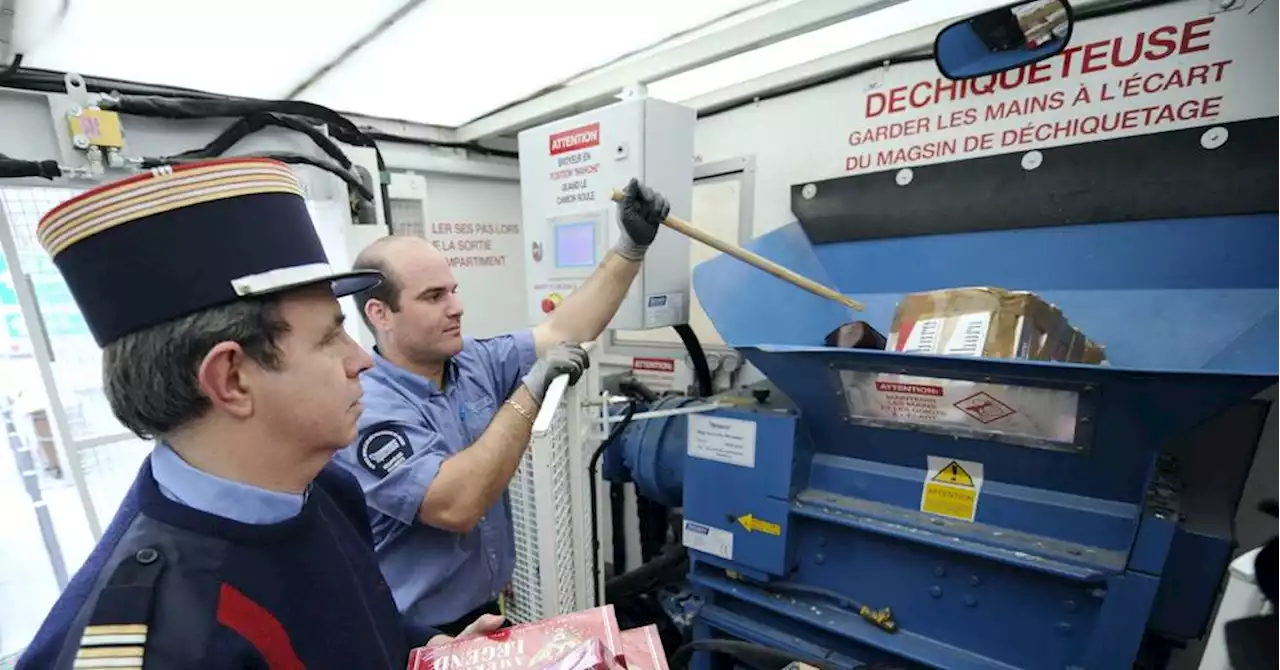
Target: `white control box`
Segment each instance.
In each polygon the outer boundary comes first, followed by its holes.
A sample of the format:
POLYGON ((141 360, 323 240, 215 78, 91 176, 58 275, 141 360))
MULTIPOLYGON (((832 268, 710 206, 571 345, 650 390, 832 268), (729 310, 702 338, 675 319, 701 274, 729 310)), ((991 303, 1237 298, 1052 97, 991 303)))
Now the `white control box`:
MULTIPOLYGON (((628 100, 519 133, 519 144, 526 285, 531 324, 540 322, 585 281, 619 240, 618 207, 611 199, 613 189, 622 189, 633 177, 661 193, 670 202, 672 215, 689 220, 692 204, 695 110, 656 99, 641 98, 628 100)), ((651 245, 638 276, 608 327, 612 329, 649 329, 688 323, 690 296, 690 239, 664 226, 651 245)))

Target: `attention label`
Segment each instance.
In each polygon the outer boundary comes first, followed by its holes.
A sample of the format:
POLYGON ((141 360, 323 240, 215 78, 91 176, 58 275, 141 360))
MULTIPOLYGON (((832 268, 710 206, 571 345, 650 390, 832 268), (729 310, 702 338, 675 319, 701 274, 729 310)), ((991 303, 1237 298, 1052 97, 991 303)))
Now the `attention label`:
POLYGON ((968 522, 974 521, 983 482, 983 464, 976 462, 933 456, 927 456, 928 467, 923 487, 920 510, 924 512, 968 522))
POLYGON ((549 139, 549 153, 553 156, 597 146, 600 141, 600 123, 593 123, 587 125, 566 130, 551 135, 549 139))
POLYGON ((1070 390, 852 370, 842 370, 840 374, 848 415, 862 422, 878 425, 907 425, 926 426, 959 435, 994 434, 1064 444, 1074 444, 1076 437, 1080 400, 1078 392, 1070 390))

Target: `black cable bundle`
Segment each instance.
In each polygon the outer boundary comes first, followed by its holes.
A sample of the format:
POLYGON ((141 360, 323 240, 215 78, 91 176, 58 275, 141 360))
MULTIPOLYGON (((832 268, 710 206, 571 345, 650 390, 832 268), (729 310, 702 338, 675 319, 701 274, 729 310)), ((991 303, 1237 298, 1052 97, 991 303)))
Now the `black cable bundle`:
POLYGON ((204 147, 177 154, 174 158, 205 158, 221 156, 244 137, 271 126, 281 127, 307 135, 321 150, 332 158, 344 169, 349 170, 353 163, 333 141, 316 127, 301 119, 268 112, 254 112, 244 116, 204 147))
POLYGON ((313 103, 298 101, 266 101, 234 99, 173 98, 153 95, 123 95, 100 101, 103 108, 130 115, 181 120, 226 117, 240 117, 238 121, 204 147, 171 157, 150 159, 143 165, 179 163, 198 158, 208 158, 221 155, 241 139, 268 126, 278 126, 304 133, 340 165, 335 166, 311 157, 289 153, 258 154, 292 164, 306 164, 321 168, 340 177, 365 200, 372 203, 375 199, 373 191, 349 170, 353 163, 330 139, 303 119, 309 119, 327 124, 331 135, 341 141, 352 145, 373 148, 376 157, 383 212, 389 234, 394 234, 389 191, 383 177, 386 173, 385 162, 376 142, 345 117, 333 110, 313 103))
POLYGON ((3 83, 7 79, 12 78, 18 71, 23 61, 23 54, 16 54, 9 65, 2 70, 0 70, 0 83, 3 83))
POLYGON ((838 666, 828 661, 814 658, 807 658, 758 644, 740 641, 712 639, 703 639, 688 643, 676 650, 670 657, 669 664, 672 670, 684 670, 688 665, 694 651, 707 651, 726 655, 745 664, 749 667, 768 668, 782 668, 793 662, 802 662, 822 670, 839 670, 838 666))
POLYGON ((0 153, 0 178, 19 178, 38 177, 51 180, 62 176, 62 170, 56 161, 50 160, 31 161, 27 160, 13 159, 0 153))

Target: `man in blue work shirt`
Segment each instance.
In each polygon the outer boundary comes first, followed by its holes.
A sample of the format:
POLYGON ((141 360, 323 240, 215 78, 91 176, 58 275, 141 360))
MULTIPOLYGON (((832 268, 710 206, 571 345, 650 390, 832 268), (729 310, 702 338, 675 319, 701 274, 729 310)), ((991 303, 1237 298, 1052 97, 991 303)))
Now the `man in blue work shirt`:
POLYGON ((373 369, 361 376, 366 401, 356 441, 336 459, 356 475, 366 493, 379 562, 409 627, 435 628, 451 635, 480 614, 497 612, 497 599, 510 580, 514 566, 514 539, 505 492, 528 443, 532 422, 550 380, 568 364, 586 365, 586 355, 576 344, 594 340, 612 319, 670 207, 664 197, 632 180, 619 207, 620 241, 593 273, 545 321, 533 329, 483 340, 462 337, 463 307, 456 293, 457 284, 445 257, 427 241, 412 237, 385 237, 359 253, 355 269, 380 271, 387 279, 383 284, 356 296, 376 341, 373 369))

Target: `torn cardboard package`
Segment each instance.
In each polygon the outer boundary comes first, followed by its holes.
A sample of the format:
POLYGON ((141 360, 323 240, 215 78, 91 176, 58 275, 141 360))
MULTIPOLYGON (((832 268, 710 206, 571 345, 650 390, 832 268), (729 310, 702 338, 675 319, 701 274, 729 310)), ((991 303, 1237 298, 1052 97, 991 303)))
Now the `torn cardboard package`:
POLYGON ((906 295, 896 308, 887 349, 907 353, 1102 364, 1105 360, 1105 350, 1071 325, 1059 309, 1030 292, 987 287, 973 287, 940 290, 906 295))

